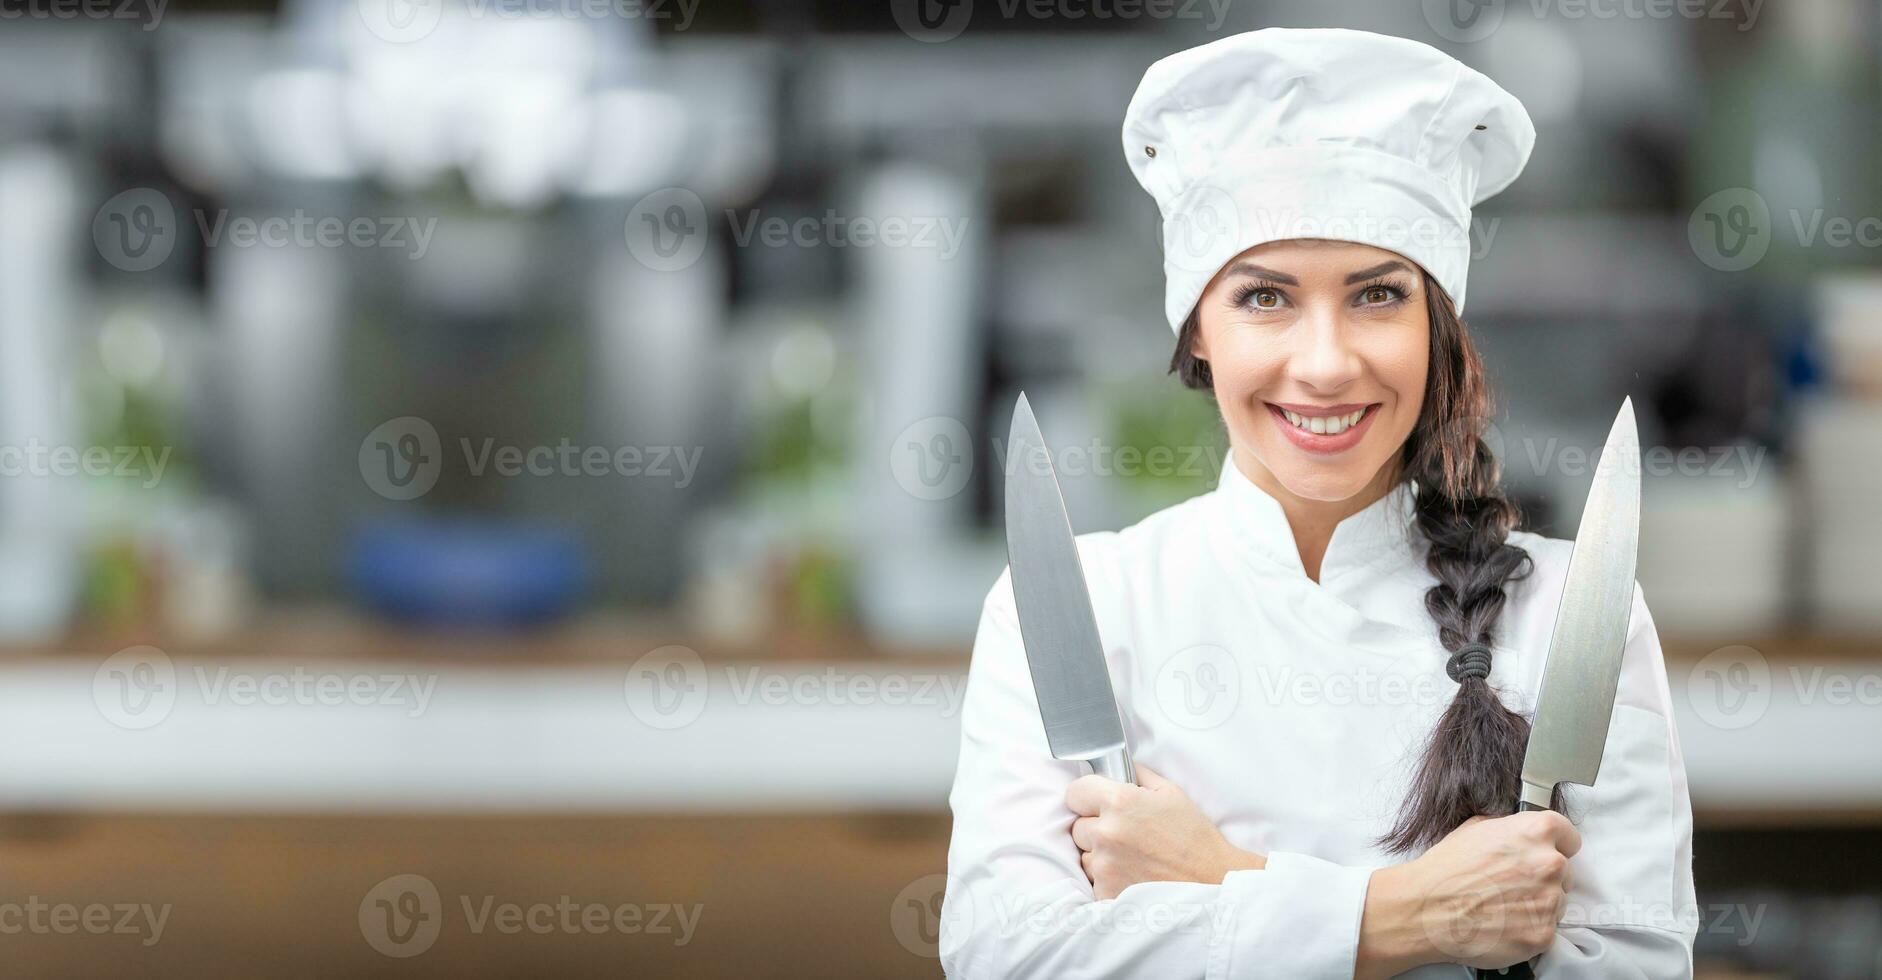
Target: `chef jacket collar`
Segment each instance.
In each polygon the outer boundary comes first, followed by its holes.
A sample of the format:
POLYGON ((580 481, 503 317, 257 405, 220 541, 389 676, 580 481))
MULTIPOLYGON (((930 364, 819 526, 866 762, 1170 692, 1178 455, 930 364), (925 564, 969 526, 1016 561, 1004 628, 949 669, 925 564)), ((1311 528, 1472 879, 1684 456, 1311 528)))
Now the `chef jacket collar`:
MULTIPOLYGON (((1414 483, 1403 480, 1374 503, 1338 523, 1322 561, 1320 582, 1325 585, 1346 572, 1364 568, 1389 557, 1409 555, 1413 540, 1414 483)), ((1281 504, 1253 482, 1241 470, 1230 451, 1215 494, 1224 502, 1231 527, 1249 551, 1304 578, 1305 572, 1291 528, 1281 504)))

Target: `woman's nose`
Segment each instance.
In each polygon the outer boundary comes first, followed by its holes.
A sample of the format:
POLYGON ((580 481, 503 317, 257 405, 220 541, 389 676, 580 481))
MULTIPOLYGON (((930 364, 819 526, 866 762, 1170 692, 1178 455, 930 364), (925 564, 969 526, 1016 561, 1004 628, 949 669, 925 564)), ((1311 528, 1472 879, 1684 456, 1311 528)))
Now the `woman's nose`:
POLYGON ((1330 393, 1339 390, 1359 376, 1361 362, 1356 350, 1352 347, 1350 334, 1338 314, 1328 311, 1318 311, 1304 318, 1297 326, 1299 340, 1291 356, 1289 368, 1293 378, 1309 388, 1330 393))

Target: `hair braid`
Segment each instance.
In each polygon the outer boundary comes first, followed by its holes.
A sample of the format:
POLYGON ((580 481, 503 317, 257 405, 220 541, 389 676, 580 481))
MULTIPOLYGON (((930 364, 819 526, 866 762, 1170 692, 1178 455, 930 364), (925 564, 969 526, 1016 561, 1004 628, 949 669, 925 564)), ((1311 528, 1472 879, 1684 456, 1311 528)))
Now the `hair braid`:
POLYGON ((1502 492, 1497 461, 1480 434, 1490 406, 1481 361, 1447 295, 1433 285, 1427 289, 1432 338, 1429 379, 1421 417, 1400 458, 1402 470, 1416 480, 1415 524, 1427 543, 1426 567, 1438 581, 1426 592, 1425 606, 1436 625, 1440 644, 1451 656, 1447 669, 1459 688, 1438 721, 1412 780, 1403 810, 1380 842, 1391 851, 1403 852, 1430 846, 1474 815, 1500 816, 1515 812, 1520 792, 1520 772, 1530 730, 1529 721, 1506 707, 1488 679, 1496 625, 1507 599, 1506 585, 1530 573, 1530 555, 1507 539, 1520 521, 1520 511, 1502 492))

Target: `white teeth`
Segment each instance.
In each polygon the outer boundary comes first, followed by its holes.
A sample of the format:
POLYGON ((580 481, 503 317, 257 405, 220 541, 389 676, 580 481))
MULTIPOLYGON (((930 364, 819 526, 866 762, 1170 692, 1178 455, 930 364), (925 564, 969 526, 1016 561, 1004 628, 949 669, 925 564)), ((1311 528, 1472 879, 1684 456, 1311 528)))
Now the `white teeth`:
POLYGON ((1282 408, 1283 416, 1297 428, 1316 434, 1336 435, 1357 424, 1365 413, 1364 409, 1340 416, 1318 416, 1308 417, 1282 408))

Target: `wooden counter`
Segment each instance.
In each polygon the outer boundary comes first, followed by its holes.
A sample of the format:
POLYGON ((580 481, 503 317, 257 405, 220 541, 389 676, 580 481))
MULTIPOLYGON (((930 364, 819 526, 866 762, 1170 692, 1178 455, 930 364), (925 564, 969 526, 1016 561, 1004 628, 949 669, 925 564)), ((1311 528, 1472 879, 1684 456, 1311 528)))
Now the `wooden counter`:
POLYGON ((164 925, 153 945, 149 928, 130 934, 25 932, 4 936, 9 976, 356 977, 804 977, 939 978, 927 903, 945 866, 947 821, 942 817, 862 816, 481 819, 429 817, 331 818, 168 816, 69 817, 17 815, 0 820, 0 864, 7 884, 2 902, 152 907, 164 925), (369 892, 388 877, 420 874, 438 888, 440 929, 432 945, 409 957, 390 958, 370 945, 360 917, 369 892), (553 905, 565 899, 576 906, 635 906, 643 915, 627 934, 613 918, 602 931, 562 928, 560 915, 536 918, 551 931, 502 933, 488 917, 474 933, 472 916, 485 907, 553 905), (677 927, 657 936, 653 906, 697 907, 695 929, 682 945, 677 927))

